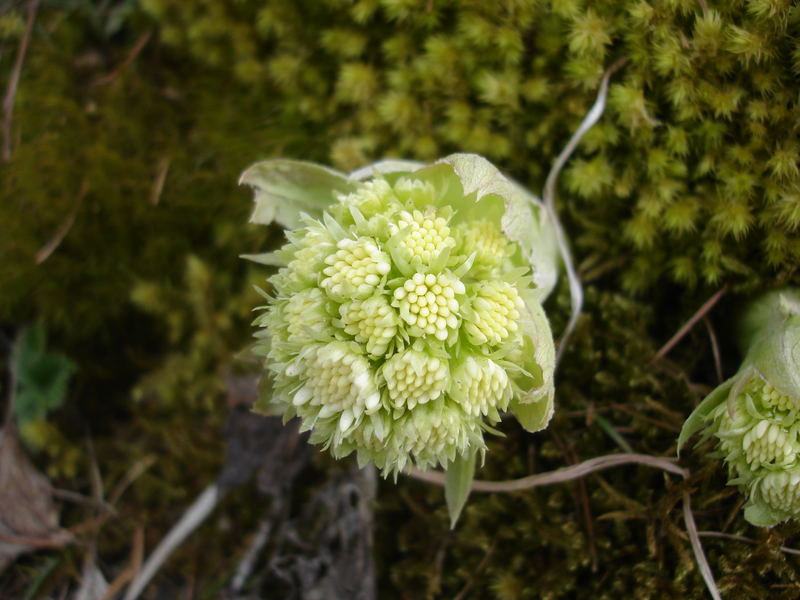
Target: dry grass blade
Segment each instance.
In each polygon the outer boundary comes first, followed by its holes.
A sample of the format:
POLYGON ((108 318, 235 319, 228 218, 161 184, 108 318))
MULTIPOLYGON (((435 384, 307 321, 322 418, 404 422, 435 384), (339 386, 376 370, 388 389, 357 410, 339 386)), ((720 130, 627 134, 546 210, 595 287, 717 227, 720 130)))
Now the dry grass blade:
POLYGON ((59 227, 53 237, 38 250, 34 257, 35 264, 39 265, 46 261, 60 245, 73 226, 74 222, 83 199, 88 190, 88 183, 84 180, 81 186, 75 206, 69 215, 59 227))
POLYGON ((13 111, 16 94, 32 31, 39 5, 39 0, 29 0, 25 30, 20 42, 14 66, 10 76, 5 96, 3 102, 3 144, 2 155, 5 162, 10 161, 12 152, 11 131, 12 133, 13 111))
POLYGON ((152 36, 152 32, 149 31, 142 34, 123 61, 111 72, 93 81, 91 85, 105 85, 114 81, 137 57, 148 43, 152 36))
MULTIPOLYGON (((741 542, 756 545, 760 543, 759 541, 748 537, 716 531, 699 531, 698 536, 703 537, 716 538, 741 542)), ((778 549, 785 554, 800 555, 800 550, 782 545, 778 549)))
MULTIPOLYGON (((526 490, 544 486, 557 484, 583 477, 594 472, 622 465, 639 464, 656 468, 684 477, 689 473, 678 465, 673 460, 640 454, 619 453, 590 459, 572 466, 508 481, 490 481, 476 480, 472 482, 471 490, 477 492, 509 492, 526 490)), ((444 485, 444 475, 438 471, 422 472, 412 468, 404 472, 408 475, 420 480, 439 485, 444 485)))
POLYGON ((683 491, 683 506, 684 518, 691 545, 693 550, 698 567, 709 591, 714 600, 721 600, 715 581, 701 544, 693 514, 691 508, 691 500, 688 491, 683 491))
POLYGON ((264 519, 261 522, 253 538, 238 565, 234 576, 230 585, 230 591, 235 595, 240 593, 254 569, 259 554, 267 544, 272 528, 272 519, 264 519))
POLYGON ((720 350, 716 334, 710 321, 707 316, 704 316, 703 321, 706 327, 709 337, 710 342, 715 365, 715 371, 717 378, 717 382, 720 383, 723 381, 723 373, 720 350))
POLYGON ((49 548, 61 546, 71 540, 71 535, 58 526, 58 508, 53 499, 53 489, 48 479, 36 469, 20 446, 14 416, 15 397, 17 386, 17 373, 16 368, 19 345, 17 340, 9 361, 8 394, 4 427, 0 432, 0 570, 19 555, 37 548, 49 548))
MULTIPOLYGON (((590 459, 578 464, 553 471, 529 476, 513 480, 492 482, 477 480, 473 481, 471 489, 476 492, 506 492, 519 491, 566 482, 583 477, 597 471, 628 464, 639 464, 655 468, 686 478, 690 473, 676 464, 672 460, 648 455, 636 454, 614 454, 590 459)), ((703 551, 692 511, 689 493, 683 492, 683 512, 687 531, 698 568, 711 595, 716 600, 721 599, 710 567, 703 551)), ((403 473, 420 480, 443 486, 446 479, 441 472, 423 472, 410 468, 403 473)))
POLYGON ((123 494, 131 484, 151 466, 155 463, 157 459, 155 455, 147 455, 132 465, 128 470, 120 481, 115 487, 109 497, 108 504, 115 506, 123 494))
POLYGON ((618 60, 607 69, 602 78, 595 102, 579 126, 556 159, 547 177, 543 192, 543 197, 545 208, 552 221, 557 245, 565 266, 569 283, 571 303, 571 315, 558 343, 555 362, 559 363, 569 338, 575 327, 583 305, 583 291, 580 280, 575 269, 573 260, 566 237, 555 209, 556 182, 562 169, 567 162, 585 134, 600 118, 604 111, 610 77, 628 61, 626 57, 618 60))
POLYGON ((140 525, 135 532, 132 544, 130 565, 118 575, 116 579, 111 583, 100 600, 111 600, 116 597, 125 584, 136 576, 141 569, 144 551, 144 529, 140 525))
POLYGON ((125 600, 134 600, 138 598, 153 577, 172 553, 199 525, 203 523, 216 506, 220 497, 220 489, 216 484, 212 484, 204 490, 148 558, 143 567, 138 571, 126 593, 125 600))
POLYGON ((163 157, 159 163, 157 174, 152 187, 149 201, 152 206, 157 206, 159 203, 170 167, 171 163, 171 157, 163 157))
POLYGON ((712 295, 694 314, 659 350, 649 363, 652 364, 667 355, 671 350, 696 324, 700 320, 706 316, 728 290, 730 285, 726 284, 712 295))

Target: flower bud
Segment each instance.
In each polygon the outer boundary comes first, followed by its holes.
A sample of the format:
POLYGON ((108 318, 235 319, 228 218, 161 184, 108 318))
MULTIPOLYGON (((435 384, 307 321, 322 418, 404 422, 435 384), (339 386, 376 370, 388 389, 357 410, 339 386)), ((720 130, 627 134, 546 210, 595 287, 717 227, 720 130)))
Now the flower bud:
MULTIPOLYGON (((322 167, 290 161, 265 162, 252 168, 258 179, 243 178, 257 186, 257 214, 279 215, 294 228, 287 233, 288 243, 276 253, 260 257, 260 261, 282 267, 269 280, 273 292, 264 313, 255 320, 264 341, 255 350, 264 356, 273 381, 270 395, 255 408, 302 419, 301 429, 311 431, 310 442, 322 444, 338 458, 355 452, 360 465, 373 461, 385 474, 396 473, 412 462, 422 469, 447 464, 485 450, 483 435, 505 410, 512 409, 527 429, 538 430, 546 425, 552 413, 554 353, 552 336, 540 302, 549 290, 536 289, 528 260, 538 242, 525 236, 541 231, 541 218, 534 219, 535 200, 527 197, 480 157, 456 155, 428 167, 412 169, 404 162, 399 170, 373 176, 366 182, 349 179, 322 167), (302 219, 293 218, 285 205, 273 207, 268 202, 292 197, 308 211, 302 219), (509 221, 515 226, 513 237, 506 233, 509 221), (505 218, 510 207, 514 216, 505 218)), ((539 256, 536 268, 554 272, 539 256)))
POLYGON ((695 410, 685 423, 679 438, 679 449, 694 432, 704 429, 704 438, 714 436, 718 442, 718 448, 732 476, 731 484, 739 485, 749 497, 744 511, 746 519, 756 525, 769 526, 800 515, 800 438, 800 387, 797 380, 800 366, 800 295, 792 289, 767 294, 752 304, 742 317, 739 328, 745 359, 738 373, 715 389, 695 410))

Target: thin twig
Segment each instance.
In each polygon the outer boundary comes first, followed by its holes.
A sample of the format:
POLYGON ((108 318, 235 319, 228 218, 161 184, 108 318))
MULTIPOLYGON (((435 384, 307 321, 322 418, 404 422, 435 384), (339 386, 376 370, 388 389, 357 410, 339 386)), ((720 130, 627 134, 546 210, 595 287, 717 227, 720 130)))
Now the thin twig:
POLYGON ((108 587, 101 600, 113 600, 126 584, 138 574, 141 568, 142 561, 144 550, 144 529, 140 526, 135 530, 132 546, 130 564, 126 569, 122 571, 108 587))
POLYGON ((127 488, 142 474, 151 466, 156 462, 156 455, 147 455, 130 467, 121 480, 112 491, 109 497, 109 504, 115 506, 127 488))
MULTIPOLYGON (((716 531, 698 531, 698 535, 701 537, 717 538, 731 540, 756 545, 761 543, 757 540, 743 536, 716 531)), ((796 555, 800 555, 800 550, 782 545, 779 548, 780 551, 788 554, 796 555)))
POLYGON ((77 206, 62 224, 51 239, 35 253, 34 261, 36 265, 39 265, 49 258, 50 256, 61 243, 73 225, 77 214, 77 206))
POLYGON ((79 504, 91 506, 99 509, 103 511, 114 513, 115 511, 114 507, 102 500, 98 500, 70 490, 57 488, 52 488, 52 495, 57 498, 79 504))
POLYGON ((717 337, 710 321, 707 316, 704 316, 703 321, 706 327, 709 337, 713 356, 715 365, 715 369, 718 383, 723 382, 723 373, 721 361, 721 356, 717 337))
POLYGON ((467 595, 470 589, 474 586, 477 576, 481 573, 488 563, 496 547, 497 541, 495 540, 489 547, 481 561, 473 571, 471 571, 471 577, 459 592, 452 600, 463 600, 467 595))
POLYGON ((684 519, 692 548, 696 560, 702 576, 711 595, 714 600, 721 600, 715 581, 701 544, 693 514, 691 508, 691 500, 688 491, 683 491, 683 507, 684 519))
POLYGON ((124 60, 112 71, 107 74, 100 77, 93 81, 91 85, 104 85, 110 83, 119 76, 121 72, 131 64, 141 52, 152 37, 152 31, 148 31, 141 35, 124 60))
POLYGON ((565 349, 567 342, 575 327, 583 304, 583 290, 574 266, 573 260, 566 237, 555 209, 556 181, 562 169, 587 131, 597 122, 602 115, 605 107, 609 81, 612 75, 628 61, 628 57, 623 57, 611 65, 603 75, 595 102, 554 163, 547 177, 543 192, 543 196, 545 208, 552 222, 557 244, 565 265, 570 288, 571 306, 572 311, 568 323, 559 340, 555 361, 559 362, 565 349))
POLYGON ((230 585, 230 590, 234 595, 238 595, 244 587, 254 568, 256 560, 269 539, 272 527, 272 518, 262 520, 254 537, 240 561, 230 585))
MULTIPOLYGON (((525 490, 562 483, 583 477, 594 472, 617 466, 631 464, 640 464, 664 470, 685 478, 689 472, 676 464, 674 460, 641 454, 619 453, 593 458, 574 465, 553 471, 528 476, 518 479, 503 481, 495 481, 473 480, 471 490, 475 492, 508 492, 525 490)), ((421 472, 411 467, 404 472, 413 478, 443 486, 445 481, 444 473, 436 471, 421 472)))
POLYGON ((16 422, 14 418, 16 392, 18 383, 17 364, 21 341, 24 330, 17 335, 13 343, 9 354, 8 367, 8 386, 4 420, 3 435, 7 442, 16 439, 17 432, 16 427, 16 422))
POLYGON ((706 316, 728 290, 730 285, 726 284, 712 295, 694 314, 659 350, 649 363, 652 364, 667 355, 672 349, 696 324, 701 319, 706 316))
POLYGON ((159 203, 170 167, 171 163, 171 159, 169 156, 165 156, 159 163, 158 171, 151 190, 149 201, 152 206, 157 206, 159 203))
POLYGON ((37 251, 34 257, 35 264, 39 265, 46 261, 60 245, 73 226, 74 222, 83 199, 88 191, 88 182, 84 180, 81 186, 75 205, 73 209, 67 218, 58 229, 52 238, 37 251))
POLYGON ((205 489, 179 520, 151 554, 141 569, 131 583, 125 595, 125 600, 134 600, 139 597, 153 577, 172 553, 193 531, 203 523, 216 506, 223 493, 217 484, 212 484, 205 489))
MULTIPOLYGON (((641 454, 613 454, 587 460, 576 465, 513 480, 495 482, 476 480, 472 482, 471 489, 476 492, 503 492, 520 491, 570 481, 607 468, 629 464, 640 464, 659 469, 679 476, 686 479, 690 473, 669 459, 641 454)), ((683 512, 690 543, 702 577, 713 599, 720 600, 720 596, 709 565, 702 548, 691 508, 689 492, 683 492, 683 512)), ((442 486, 446 483, 442 472, 422 472, 409 467, 404 473, 416 479, 442 486)))
POLYGON ((10 534, 0 533, 0 541, 7 543, 45 549, 46 548, 58 548, 62 547, 66 544, 74 541, 74 537, 67 530, 59 530, 49 537, 43 538, 37 538, 25 536, 21 536, 10 534))
MULTIPOLYGON (((588 545, 592 566, 592 572, 596 572, 598 559, 597 554, 591 510, 584 480, 579 479, 575 481, 576 496, 575 501, 581 510, 585 526, 588 545)), ((553 430, 552 434, 567 462, 572 465, 580 462, 571 443, 569 441, 565 443, 557 433, 553 430)))
POLYGON ((2 154, 4 162, 10 162, 12 151, 11 135, 15 98, 23 65, 27 52, 35 19, 39 4, 39 0, 30 0, 28 4, 28 10, 25 30, 19 45, 15 62, 7 87, 6 94, 3 101, 3 145, 2 154))
POLYGON ((615 409, 630 415, 639 420, 650 423, 668 431, 676 433, 680 432, 680 426, 675 426, 671 424, 643 414, 634 410, 623 404, 611 403, 611 406, 615 409))

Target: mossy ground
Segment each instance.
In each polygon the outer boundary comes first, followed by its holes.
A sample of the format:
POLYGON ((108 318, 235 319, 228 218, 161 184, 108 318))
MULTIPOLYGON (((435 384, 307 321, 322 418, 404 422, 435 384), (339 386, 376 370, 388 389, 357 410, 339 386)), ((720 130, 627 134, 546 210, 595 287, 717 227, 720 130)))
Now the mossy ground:
MULTIPOLYGON (((551 162, 592 102, 603 69, 619 57, 630 59, 612 82, 607 113, 582 144, 564 175, 559 203, 588 292, 584 315, 558 374, 556 418, 548 430, 531 437, 508 422, 504 438, 493 439, 481 479, 517 477, 625 449, 673 457, 678 429, 697 401, 717 383, 708 329, 701 323, 663 361, 649 362, 658 349, 712 293, 727 283, 731 288, 708 322, 719 338, 725 376, 735 371, 739 359, 727 334, 736 302, 754 290, 798 282, 800 187, 797 143, 800 10, 788 0, 499 2, 384 0, 334 1, 145 0, 132 2, 42 2, 15 100, 11 162, 0 164, 0 327, 9 339, 24 325, 43 320, 54 346, 78 365, 67 402, 49 420, 33 458, 58 487, 91 495, 94 463, 108 495, 132 470, 141 470, 102 529, 88 527, 68 549, 30 554, 1 574, 0 597, 46 597, 76 586, 91 539, 109 577, 124 569, 138 527, 150 549, 223 465, 226 374, 252 368, 239 352, 249 344, 253 284, 266 276, 236 257, 280 243, 281 233, 244 226, 251 201, 247 191, 235 188, 237 174, 254 160, 283 155, 350 168, 387 155, 427 160, 454 151, 480 152, 536 191, 551 162), (36 254, 71 220, 65 236, 48 258, 36 265, 36 254)), ((473 495, 456 530, 450 532, 441 490, 412 480, 381 482, 375 514, 380 598, 703 598, 707 595, 691 554, 680 510, 681 492, 690 489, 699 528, 747 536, 756 544, 704 537, 705 550, 724 596, 732 598, 798 597, 800 590, 797 562, 778 547, 798 543, 796 524, 758 530, 741 519, 739 494, 726 486, 722 467, 700 448, 681 459, 694 475, 687 483, 642 467, 623 467, 568 484, 513 494, 473 495)), ((263 509, 264 499, 246 485, 231 492, 209 522, 184 544, 160 574, 163 592, 213 598, 231 576, 263 509)), ((12 2, 0 8, 0 67, 7 80, 25 25, 25 4, 12 2)), ((61 522, 69 528, 94 516, 87 507, 65 504, 61 522)), ((568 314, 565 289, 547 304, 557 332, 568 314)), ((321 478, 332 465, 319 456, 315 471, 321 478)))

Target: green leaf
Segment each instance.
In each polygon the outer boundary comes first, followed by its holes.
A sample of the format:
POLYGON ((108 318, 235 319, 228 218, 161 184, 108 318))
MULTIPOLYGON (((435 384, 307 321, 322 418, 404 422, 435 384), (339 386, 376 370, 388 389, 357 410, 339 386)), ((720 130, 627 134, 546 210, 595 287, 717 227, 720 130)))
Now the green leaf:
POLYGON ((387 159, 379 161, 358 169, 349 174, 350 179, 361 181, 380 175, 386 175, 394 173, 408 173, 423 168, 426 164, 417 161, 397 159, 387 159))
POLYGON ((472 481, 474 477, 477 449, 471 447, 467 452, 466 456, 459 454, 453 461, 448 464, 445 474, 445 497, 452 528, 454 528, 457 521, 469 495, 472 481))
POLYGON ((531 266, 539 300, 543 301, 550 293, 554 287, 558 276, 558 250, 554 227, 540 199, 531 194, 520 185, 504 176, 496 167, 483 157, 473 154, 453 154, 437 162, 448 164, 453 168, 460 181, 465 195, 475 194, 476 202, 480 202, 483 198, 498 197, 504 201, 504 210, 500 224, 502 231, 513 241, 519 244, 525 259, 531 266))
POLYGON ((744 516, 746 520, 754 526, 763 527, 771 527, 787 519, 780 515, 757 503, 750 502, 745 506, 744 516))
POLYGON ((43 419, 48 413, 60 407, 66 396, 69 380, 75 369, 74 363, 65 356, 58 353, 47 353, 46 348, 46 334, 43 324, 39 323, 22 334, 15 357, 15 365, 17 372, 17 387, 14 406, 16 419, 22 428, 25 424, 43 419))
POLYGON ((267 225, 274 221, 287 228, 292 229, 302 226, 301 212, 320 220, 325 209, 336 201, 335 193, 349 193, 355 189, 357 182, 349 179, 343 174, 327 167, 308 162, 283 159, 275 159, 256 163, 245 170, 238 183, 253 186, 255 194, 255 206, 249 222, 267 225))
POLYGON ((247 254, 243 254, 239 255, 240 258, 268 266, 283 267, 287 265, 287 260, 273 252, 265 252, 267 253, 247 254))
POLYGON ((544 429, 551 419, 554 411, 554 392, 555 347, 549 323, 542 307, 534 294, 523 294, 526 310, 520 323, 525 342, 523 348, 523 368, 531 375, 520 378, 515 378, 515 382, 523 388, 524 394, 510 403, 510 410, 527 431, 534 432, 544 429))
POLYGON ((800 294, 793 288, 767 293, 752 303, 741 319, 740 341, 748 345, 743 364, 752 367, 780 392, 800 401, 800 321, 800 294))
POLYGON ((677 453, 680 454, 680 451, 687 440, 697 432, 705 427, 706 423, 706 417, 721 403, 727 400, 731 390, 737 380, 743 374, 740 373, 722 383, 716 388, 697 406, 684 423, 680 432, 677 444, 677 453))

